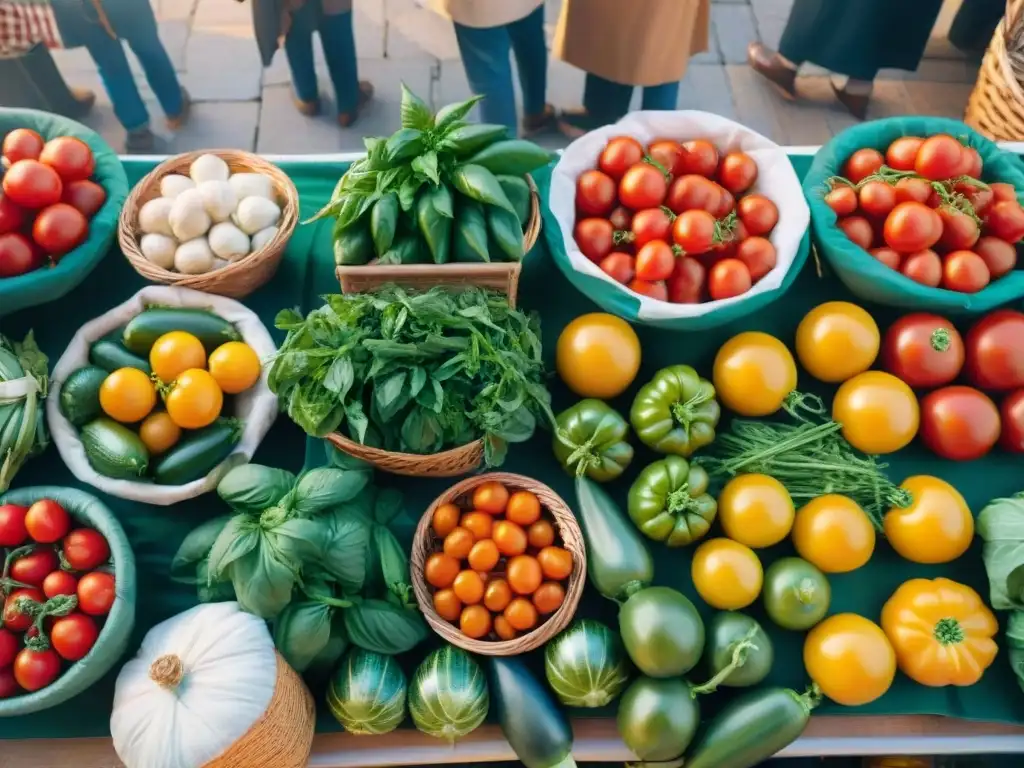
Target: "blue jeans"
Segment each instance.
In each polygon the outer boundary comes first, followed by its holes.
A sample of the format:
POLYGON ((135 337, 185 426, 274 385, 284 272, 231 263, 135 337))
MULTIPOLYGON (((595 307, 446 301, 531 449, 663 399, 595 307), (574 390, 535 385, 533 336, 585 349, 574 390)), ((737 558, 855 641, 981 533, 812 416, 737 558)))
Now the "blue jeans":
MULTIPOLYGON (((593 74, 588 73, 585 80, 583 106, 590 115, 602 118, 609 122, 613 122, 624 116, 629 110, 629 104, 632 97, 634 86, 622 84, 605 79, 593 74)), ((677 110, 679 80, 654 86, 642 87, 642 110, 677 110)))
POLYGON ((544 10, 543 5, 524 18, 504 26, 485 28, 472 28, 455 23, 455 32, 468 81, 473 92, 486 98, 479 104, 482 121, 507 126, 513 136, 517 131, 517 116, 510 57, 510 52, 514 52, 522 91, 524 114, 537 115, 544 113, 547 75, 547 52, 544 31, 544 10))
POLYGON ((319 32, 329 75, 335 90, 338 112, 354 112, 358 107, 359 93, 356 51, 351 12, 332 15, 323 14, 321 0, 307 0, 293 14, 284 45, 296 97, 303 102, 315 102, 319 96, 317 77, 315 69, 313 45, 313 32, 319 32))

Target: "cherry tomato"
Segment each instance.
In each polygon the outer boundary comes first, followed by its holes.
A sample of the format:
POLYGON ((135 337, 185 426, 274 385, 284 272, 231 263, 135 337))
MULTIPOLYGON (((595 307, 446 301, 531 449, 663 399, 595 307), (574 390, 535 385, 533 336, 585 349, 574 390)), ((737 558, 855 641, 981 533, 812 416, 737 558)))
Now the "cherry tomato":
POLYGON ((901 265, 902 257, 898 252, 886 246, 887 247, 879 247, 870 249, 869 252, 875 259, 891 269, 899 271, 901 265))
POLYGON ((916 136, 905 136, 894 140, 887 149, 884 163, 895 170, 906 171, 914 170, 916 158, 924 139, 916 136))
POLYGON ((915 162, 915 170, 919 175, 934 181, 941 181, 957 176, 963 162, 964 147, 954 138, 946 134, 939 134, 926 138, 919 149, 915 162))
POLYGON ((9 132, 4 138, 1 151, 3 158, 12 164, 23 159, 38 159, 45 143, 41 135, 35 131, 27 128, 18 128, 9 132))
POLYGON ((684 142, 682 146, 685 151, 679 174, 695 174, 711 178, 715 173, 719 164, 719 155, 715 146, 707 140, 698 139, 684 142))
POLYGON ((54 543, 63 538, 69 530, 71 522, 68 514, 60 504, 51 499, 40 499, 30 506, 25 517, 25 526, 32 539, 41 543, 54 543))
POLYGON ((599 265, 602 270, 616 281, 623 284, 627 284, 635 277, 636 271, 634 259, 630 254, 619 252, 613 252, 604 258, 599 265))
POLYGON ((838 217, 844 217, 852 215, 856 211, 858 204, 857 192, 852 187, 844 184, 840 184, 827 193, 824 198, 825 203, 831 207, 838 217))
POLYGON ((675 216, 664 208, 659 207, 639 211, 634 215, 632 221, 633 245, 638 248, 653 240, 669 240, 675 216))
POLYGON ((9 666, 0 668, 0 700, 12 697, 18 694, 20 690, 19 686, 15 678, 12 667, 9 666))
POLYGON ((110 555, 109 547, 105 538, 97 530, 86 528, 81 528, 72 531, 66 536, 63 542, 63 551, 66 562, 71 569, 78 571, 87 571, 98 567, 106 562, 110 555))
POLYGON ((833 401, 833 419, 843 425, 842 434, 853 447, 867 454, 885 454, 897 451, 909 444, 918 431, 920 416, 919 404, 910 387, 904 382, 890 374, 878 371, 865 371, 844 382, 837 391, 833 401))
POLYGON ((878 171, 886 160, 881 153, 874 149, 868 148, 858 149, 848 160, 844 168, 844 177, 855 184, 878 171))
POLYGON ((629 231, 632 225, 633 213, 623 206, 617 206, 609 215, 609 220, 616 231, 629 231))
POLYGON ((970 250, 958 250, 948 253, 943 259, 943 275, 941 284, 943 288, 964 293, 975 293, 987 286, 990 281, 990 275, 985 262, 982 257, 970 250))
POLYGON ((40 690, 53 682, 58 676, 60 672, 60 658, 54 650, 34 650, 26 648, 21 650, 15 660, 13 668, 14 675, 20 687, 30 692, 40 690))
POLYGON ((87 655, 94 645, 98 637, 99 632, 95 622, 91 617, 81 613, 73 613, 67 616, 59 618, 54 622, 50 632, 50 640, 53 648, 59 656, 68 661, 78 661, 87 655))
POLYGON ((2 616, 2 624, 6 629, 16 632, 24 632, 33 624, 33 618, 30 614, 19 611, 16 603, 20 597, 39 603, 44 603, 46 598, 40 590, 33 588, 23 588, 12 591, 5 600, 2 616))
POLYGON ((866 250, 872 246, 874 239, 874 231, 869 221, 862 216, 854 215, 838 220, 838 226, 853 243, 866 250))
POLYGON ((70 182, 64 185, 61 201, 79 210, 86 218, 91 218, 99 211, 106 199, 106 192, 100 185, 87 179, 70 182))
POLYGON ((663 301, 668 301, 667 285, 663 282, 649 282, 638 279, 635 279, 629 283, 628 288, 635 293, 639 294, 663 301))
POLYGON ((0 628, 0 669, 8 667, 12 664, 17 654, 20 645, 18 637, 11 631, 0 628))
POLYGON ((6 547, 13 548, 21 546, 29 538, 25 522, 25 518, 28 507, 7 503, 0 505, 0 547, 6 547))
POLYGON ((1017 243, 1024 238, 1024 208, 1015 201, 1002 200, 994 203, 988 210, 985 221, 985 233, 999 237, 1011 243, 1017 243))
POLYGON ((752 283, 751 275, 747 266, 743 261, 735 258, 727 258, 719 261, 711 268, 708 274, 708 289, 710 296, 714 300, 720 300, 740 295, 750 290, 752 283))
POLYGON ((628 169, 619 183, 619 198, 622 204, 634 210, 659 207, 665 200, 668 189, 668 183, 663 173, 648 163, 641 162, 628 169))
POLYGON ((895 185, 894 190, 897 204, 904 202, 918 202, 923 204, 927 204, 933 195, 934 191, 929 182, 923 179, 914 177, 900 179, 895 185))
POLYGON ((820 381, 835 383, 847 380, 871 367, 879 351, 880 335, 878 327, 871 315, 863 308, 850 302, 832 301, 820 304, 808 312, 799 323, 796 333, 795 350, 803 368, 820 381))
POLYGON ((3 178, 3 191, 13 202, 26 208, 36 210, 59 202, 63 189, 61 179, 54 169, 36 160, 27 159, 15 162, 7 171, 3 178))
POLYGON ((608 215, 615 206, 616 190, 616 185, 614 180, 606 174, 596 170, 590 170, 581 174, 577 180, 576 191, 576 207, 585 216, 603 217, 608 215))
POLYGON ((886 244, 901 253, 912 253, 930 248, 937 242, 942 233, 942 221, 938 213, 926 205, 915 202, 904 202, 895 206, 885 220, 883 234, 886 244))
POLYGON ((665 241, 655 240, 644 245, 637 253, 635 264, 636 276, 641 281, 654 282, 665 280, 671 275, 674 268, 676 255, 671 247, 665 241))
POLYGON ((980 180, 983 167, 983 161, 978 150, 973 147, 968 146, 964 146, 962 150, 962 161, 958 175, 961 175, 980 180))
POLYGON ((723 157, 718 169, 718 183, 735 196, 742 194, 755 183, 758 175, 758 168, 756 163, 748 154, 741 152, 730 152, 723 157))
POLYGON ((940 316, 927 313, 912 313, 902 317, 890 326, 885 335, 882 345, 882 364, 885 369, 914 388, 931 388, 944 386, 956 379, 964 365, 965 353, 963 339, 950 321, 940 316))
POLYGON ((965 339, 966 353, 966 374, 971 383, 984 390, 1006 391, 1024 387, 1024 314, 1010 309, 1001 309, 988 314, 976 323, 968 332, 965 339))
POLYGON ((725 217, 735 209, 736 205, 736 201, 733 194, 718 184, 714 183, 715 188, 719 195, 719 202, 715 209, 711 213, 717 219, 721 219, 725 217))
POLYGON ((714 217, 705 210, 686 210, 675 219, 672 230, 673 240, 687 254, 699 254, 707 252, 712 246, 714 242, 716 223, 714 217))
POLYGON ((1000 405, 1000 411, 1001 431, 999 443, 1004 450, 1014 453, 1024 453, 1024 389, 1019 389, 1012 392, 1005 397, 1000 405))
POLYGON ((39 156, 39 161, 53 168, 65 182, 89 179, 95 168, 95 163, 92 151, 86 143, 75 137, 64 136, 48 140, 39 156))
POLYGON ((598 164, 599 170, 615 181, 619 181, 629 168, 643 160, 644 153, 642 145, 635 138, 624 136, 611 138, 599 157, 598 164))
POLYGON ((765 276, 775 267, 777 255, 776 250, 772 243, 764 237, 749 237, 738 244, 736 248, 735 257, 746 265, 752 281, 756 282, 765 276))
POLYGON ((93 571, 82 576, 78 583, 77 594, 80 610, 88 615, 99 616, 108 614, 115 600, 115 579, 113 575, 100 571, 93 571))
POLYGON ((720 204, 721 196, 718 185, 704 177, 692 174, 688 174, 678 178, 671 184, 666 202, 668 208, 675 214, 680 214, 689 210, 702 210, 710 212, 716 212, 720 204))
POLYGON ((77 594, 77 589, 78 579, 72 574, 66 571, 60 570, 55 570, 46 576, 42 584, 42 589, 44 594, 48 599, 59 595, 73 595, 77 594))
POLYGON ((858 197, 861 210, 868 215, 880 217, 887 215, 896 205, 896 193, 893 187, 883 181, 871 181, 866 183, 860 189, 858 197))
POLYGON ((971 249, 980 237, 980 229, 975 218, 948 206, 941 206, 938 211, 943 227, 939 242, 943 248, 952 251, 971 249))
POLYGON ((45 260, 45 255, 35 249, 27 237, 17 232, 11 232, 0 236, 0 278, 17 276, 41 267, 45 260))
POLYGON ((967 201, 978 217, 985 217, 987 213, 994 201, 994 196, 991 189, 983 189, 970 184, 958 184, 954 186, 954 191, 962 195, 967 201))
POLYGON ((770 200, 762 195, 756 194, 746 196, 740 199, 737 208, 738 216, 745 226, 750 236, 754 237, 767 235, 773 230, 778 221, 779 214, 777 206, 770 200))
POLYGON ((1015 202, 1018 200, 1016 191, 1012 184, 1001 182, 992 182, 989 186, 992 193, 994 202, 1010 201, 1015 202))
POLYGON ((41 587, 46 577, 60 565, 56 553, 50 548, 36 550, 13 561, 10 568, 10 577, 15 580, 34 587, 41 587))
POLYGON ((703 265, 696 259, 684 256, 676 259, 675 269, 667 282, 668 298, 669 302, 691 304, 700 303, 704 286, 706 271, 703 265))
POLYGON ((910 494, 911 504, 904 508, 896 506, 887 511, 883 518, 883 529, 887 540, 896 552, 906 559, 916 563, 931 564, 950 562, 966 552, 974 536, 974 519, 962 495, 950 484, 936 477, 918 475, 908 478, 899 487, 910 494))
POLYGON ((907 254, 900 269, 902 274, 918 283, 931 287, 938 287, 942 281, 943 267, 941 260, 938 255, 932 249, 925 249, 920 251, 907 254))
POLYGON ((659 140, 652 143, 648 148, 648 153, 650 157, 661 165, 672 177, 684 173, 685 151, 680 143, 673 140, 659 140))
POLYGON ((921 400, 921 437, 927 447, 942 458, 966 462, 986 455, 996 443, 1000 434, 1000 413, 993 401, 975 388, 964 386, 948 386, 929 393, 921 400))
POLYGON ((1014 269, 1017 259, 1017 251, 1013 245, 999 238, 992 236, 982 236, 975 244, 973 250, 984 260, 992 279, 996 279, 1008 273, 1014 269))
POLYGON ((732 224, 731 232, 724 232, 724 238, 721 242, 715 243, 712 247, 710 255, 714 257, 716 261, 722 258, 728 258, 735 257, 738 245, 748 238, 749 234, 745 226, 741 220, 737 219, 732 224))
POLYGON ((26 218, 25 211, 10 198, 0 192, 0 235, 19 230, 24 223, 26 218))
POLYGON ((586 218, 577 222, 574 229, 574 238, 582 254, 595 263, 600 263, 613 250, 614 238, 614 228, 609 220, 598 218, 586 218))

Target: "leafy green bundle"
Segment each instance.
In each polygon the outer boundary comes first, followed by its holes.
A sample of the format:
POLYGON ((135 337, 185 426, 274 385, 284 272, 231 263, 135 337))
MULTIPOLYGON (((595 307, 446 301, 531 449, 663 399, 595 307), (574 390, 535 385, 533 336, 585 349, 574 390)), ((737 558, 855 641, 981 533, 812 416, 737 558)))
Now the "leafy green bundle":
POLYGON ((45 403, 48 387, 48 359, 35 342, 31 330, 22 342, 13 342, 0 335, 0 493, 5 492, 26 460, 41 453, 50 441, 45 422, 45 403))
POLYGON ((1011 610, 1008 620, 1004 624, 1007 642, 1009 662, 1018 680, 1020 687, 1024 690, 1024 492, 1020 492, 1011 497, 993 499, 983 508, 976 521, 977 535, 985 542, 983 548, 983 560, 989 582, 989 603, 994 610, 1011 610))
POLYGON ((271 364, 269 383, 292 419, 310 435, 322 437, 344 425, 350 437, 364 444, 404 453, 429 454, 484 438, 486 463, 493 467, 503 462, 509 442, 522 442, 532 437, 538 417, 552 425, 549 394, 545 386, 538 319, 508 307, 505 297, 471 286, 454 291, 438 287, 423 293, 409 293, 392 284, 375 293, 325 296, 326 305, 310 312, 305 319, 293 310, 283 310, 276 318, 276 327, 289 332, 271 364))
POLYGON ((187 534, 172 563, 171 574, 176 581, 197 585, 201 601, 236 599, 244 610, 273 622, 274 643, 291 666, 299 672, 326 673, 335 665, 349 644, 381 654, 405 653, 426 637, 426 626, 412 595, 407 554, 387 526, 404 508, 400 492, 375 489, 370 466, 328 447, 330 466, 311 469, 297 477, 289 471, 253 464, 243 465, 228 472, 217 486, 218 494, 236 513, 208 521, 187 534))
POLYGON ((362 265, 377 256, 382 264, 518 261, 524 257, 524 228, 529 217, 531 192, 523 175, 549 164, 553 154, 528 141, 506 138, 505 126, 467 123, 463 120, 481 96, 442 108, 435 116, 426 104, 402 85, 401 128, 389 138, 364 138, 368 156, 353 163, 338 183, 328 204, 314 218, 335 217, 334 238, 335 261, 342 265, 362 265))

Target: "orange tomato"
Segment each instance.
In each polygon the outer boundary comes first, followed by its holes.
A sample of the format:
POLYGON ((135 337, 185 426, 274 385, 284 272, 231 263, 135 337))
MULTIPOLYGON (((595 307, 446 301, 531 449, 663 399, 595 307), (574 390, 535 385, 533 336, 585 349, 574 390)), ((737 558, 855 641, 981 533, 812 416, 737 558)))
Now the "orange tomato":
POLYGON ((531 630, 536 624, 538 617, 537 609, 528 599, 521 597, 517 597, 511 601, 504 611, 503 615, 513 629, 521 631, 531 630))
POLYGON ((425 579, 430 585, 440 589, 446 588, 451 586, 459 572, 460 568, 458 560, 445 553, 434 553, 427 560, 424 570, 425 579))
POLYGON ((555 532, 552 523, 547 520, 541 519, 531 525, 527 533, 529 546, 539 549, 552 545, 555 539, 555 532))
POLYGON ((172 331, 161 336, 154 342, 149 354, 150 365, 155 377, 166 383, 170 383, 187 369, 205 369, 207 365, 207 356, 202 342, 194 335, 180 331, 172 331))
POLYGON ((122 423, 132 423, 140 421, 152 411, 156 403, 157 393, 153 383, 145 373, 135 368, 121 368, 108 375, 102 383, 99 392, 99 399, 102 410, 110 417, 122 423))
POLYGON ((464 570, 455 577, 452 587, 455 594, 464 604, 471 605, 477 604, 482 600, 484 593, 484 583, 482 577, 477 572, 470 570, 464 570))
POLYGON ((499 551, 506 556, 514 556, 523 554, 527 548, 528 542, 526 532, 518 525, 507 520, 502 520, 495 523, 493 529, 493 539, 499 551))
POLYGON ((925 564, 947 563, 966 553, 974 537, 974 519, 964 498, 953 486, 937 477, 919 475, 907 478, 899 487, 908 492, 911 500, 906 509, 895 505, 884 516, 883 525, 886 538, 899 555, 910 561, 925 564))
POLYGON ((484 512, 477 511, 473 511, 463 515, 459 525, 469 530, 477 541, 491 537, 492 529, 494 520, 492 516, 484 512))
POLYGON ((515 638, 517 633, 508 621, 502 614, 494 617, 493 625, 495 632, 501 640, 511 640, 515 638))
POLYGON ((253 349, 243 342, 232 341, 221 345, 209 357, 208 366, 210 373, 224 392, 230 394, 238 394, 252 387, 260 377, 261 367, 259 358, 253 349))
POLYGON ((625 320, 607 313, 589 313, 576 318, 565 327, 559 336, 556 347, 556 368, 561 378, 572 391, 581 397, 606 399, 619 395, 631 384, 639 371, 641 359, 641 346, 637 334, 625 320))
POLYGON ((219 417, 223 404, 223 392, 208 371, 192 368, 181 373, 176 379, 171 390, 165 399, 166 410, 177 425, 186 429, 198 429, 210 425, 219 417))
POLYGON ((531 594, 542 584, 543 576, 541 566, 535 558, 527 555, 520 555, 512 558, 507 564, 506 577, 513 591, 521 595, 531 594))
POLYGON ((565 591, 561 584, 557 582, 545 582, 533 593, 532 600, 533 604, 540 614, 549 614, 554 612, 562 605, 565 595, 565 591))
POLYGON ((847 613, 830 616, 816 626, 806 635, 803 650, 804 666, 813 682, 819 686, 823 694, 837 703, 846 706, 858 706, 871 702, 883 695, 893 682, 896 670, 896 656, 893 648, 881 627, 861 616, 847 613))
POLYGON ((483 601, 485 606, 490 610, 495 612, 499 612, 504 610, 512 599, 512 591, 505 579, 497 578, 488 583, 486 587, 483 601))
POLYGON ((459 508, 453 504, 443 504, 434 511, 432 518, 432 527, 435 534, 443 539, 459 525, 460 513, 459 508))
POLYGON ((441 589, 436 592, 433 597, 433 602, 434 608, 440 617, 448 621, 453 622, 458 620, 461 614, 463 606, 452 589, 441 589))
POLYGON ((505 511, 509 498, 508 490, 500 483, 496 481, 488 481, 483 483, 474 490, 472 499, 474 508, 494 515, 500 514, 505 511))
POLYGON ((473 546, 468 556, 468 560, 470 567, 479 572, 488 572, 494 568, 500 558, 500 554, 497 547, 493 541, 488 539, 484 539, 476 542, 473 546))
POLYGON ((444 553, 458 560, 465 559, 471 550, 474 542, 473 534, 467 529, 461 527, 457 527, 445 537, 443 547, 444 553))
POLYGON ((573 567, 573 561, 572 554, 567 550, 560 547, 551 546, 543 548, 536 557, 545 577, 549 579, 559 580, 567 578, 571 574, 573 567))
POLYGON ((540 519, 541 511, 540 503, 536 495, 528 491, 518 491, 510 497, 506 511, 506 518, 511 521, 521 526, 528 527, 540 519))
POLYGON ((156 411, 151 413, 144 419, 139 428, 139 436, 151 455, 157 455, 166 451, 177 443, 181 435, 181 430, 165 411, 156 411))
POLYGON ((460 618, 460 630, 467 636, 471 638, 478 639, 487 635, 491 628, 491 615, 484 606, 476 605, 470 605, 463 609, 460 618))

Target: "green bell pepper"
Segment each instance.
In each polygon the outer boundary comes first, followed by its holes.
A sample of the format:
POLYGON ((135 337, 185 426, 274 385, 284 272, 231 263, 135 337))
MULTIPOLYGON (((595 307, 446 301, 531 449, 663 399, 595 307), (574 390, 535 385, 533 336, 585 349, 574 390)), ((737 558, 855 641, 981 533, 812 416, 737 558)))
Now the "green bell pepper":
POLYGON ((673 365, 658 371, 651 380, 640 389, 631 407, 630 421, 641 441, 655 451, 688 457, 700 448, 710 444, 715 438, 715 429, 720 417, 720 409, 712 383, 700 377, 694 369, 687 365, 673 365))
POLYGON ((560 464, 572 475, 577 477, 586 476, 598 482, 605 482, 618 478, 633 459, 633 448, 626 440, 630 427, 621 415, 601 400, 585 399, 557 415, 555 435, 553 441, 553 451, 560 464))
POLYGON ((703 468, 677 456, 669 456, 647 466, 638 476, 630 489, 628 497, 628 513, 640 530, 651 539, 664 542, 671 547, 683 546, 695 542, 707 534, 717 514, 717 501, 707 493, 710 477, 703 468))

